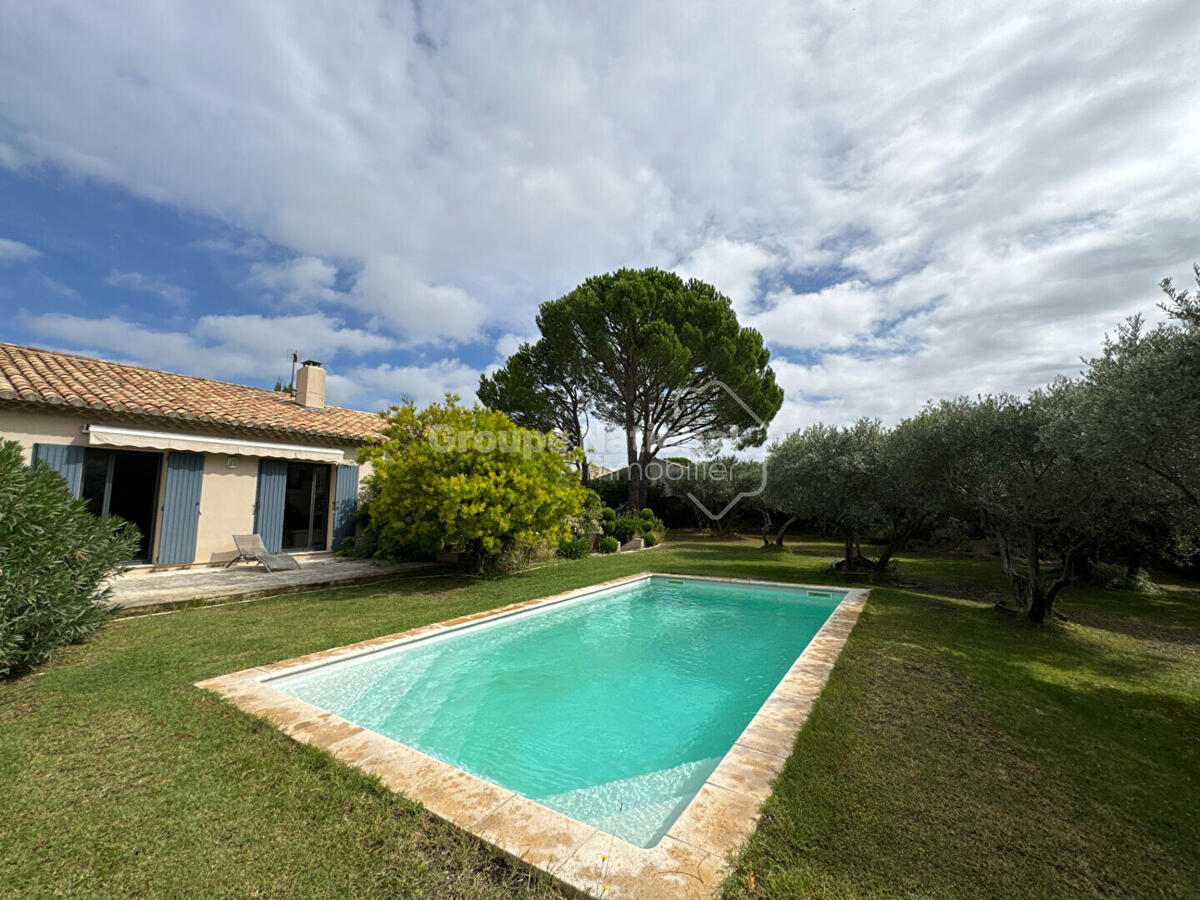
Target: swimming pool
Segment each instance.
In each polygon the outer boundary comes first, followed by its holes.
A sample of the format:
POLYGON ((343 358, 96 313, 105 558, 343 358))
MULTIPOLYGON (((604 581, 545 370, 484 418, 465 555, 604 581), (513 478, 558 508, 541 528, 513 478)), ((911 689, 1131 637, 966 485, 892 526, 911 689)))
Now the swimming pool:
POLYGON ((424 805, 429 812, 469 831, 521 863, 538 867, 566 885, 607 900, 668 896, 707 900, 726 874, 728 861, 750 831, 866 602, 868 591, 721 578, 645 573, 205 679, 195 686, 217 693, 246 712, 267 719, 295 740, 320 748, 424 805))
POLYGON ((639 846, 654 847, 699 790, 796 659, 840 602, 845 592, 660 576, 652 576, 545 607, 270 680, 276 689, 639 846))

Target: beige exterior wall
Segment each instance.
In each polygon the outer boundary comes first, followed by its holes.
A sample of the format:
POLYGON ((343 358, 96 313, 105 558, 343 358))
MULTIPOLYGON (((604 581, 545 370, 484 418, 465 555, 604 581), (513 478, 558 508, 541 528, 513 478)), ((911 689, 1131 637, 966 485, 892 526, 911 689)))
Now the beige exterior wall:
POLYGON ((87 445, 87 435, 83 429, 88 420, 83 416, 66 408, 61 412, 46 413, 0 407, 0 437, 17 441, 21 444, 26 464, 31 462, 32 446, 36 443, 87 445))
MULTIPOLYGON (((253 531, 259 457, 205 454, 195 559, 197 565, 222 564, 237 555, 231 535, 249 533, 253 531), (228 464, 230 459, 236 460, 236 467, 228 464)), ((31 411, 0 406, 0 438, 15 440, 21 444, 26 463, 30 462, 34 443, 89 445, 84 426, 95 419, 71 408, 31 411)), ((326 548, 331 549, 334 497, 331 487, 326 548)), ((160 468, 158 520, 161 520, 161 509, 166 470, 165 462, 160 468)), ((356 462, 358 447, 349 446, 341 448, 347 465, 356 462)), ((160 521, 156 521, 151 553, 156 557, 160 521)), ((360 467, 360 482, 371 470, 369 464, 360 467)), ((186 432, 167 428, 155 422, 152 430, 186 432)))
POLYGON ((227 457, 206 453, 200 503, 200 514, 197 529, 196 562, 204 564, 223 563, 237 556, 231 535, 252 533, 257 485, 258 457, 227 457), (237 468, 229 468, 226 461, 231 458, 237 460, 237 468))

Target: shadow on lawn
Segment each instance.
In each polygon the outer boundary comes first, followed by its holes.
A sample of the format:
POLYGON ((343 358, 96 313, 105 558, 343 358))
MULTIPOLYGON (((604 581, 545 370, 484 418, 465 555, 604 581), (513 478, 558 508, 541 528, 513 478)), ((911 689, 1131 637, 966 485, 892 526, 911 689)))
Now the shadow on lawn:
MULTIPOLYGON (((1155 653, 1142 645, 1119 650, 1110 648, 1090 638, 1075 623, 1036 625, 1022 618, 1013 618, 960 599, 889 588, 880 588, 872 593, 875 614, 909 618, 904 631, 914 637, 924 635, 933 641, 929 648, 963 658, 971 666, 994 670, 1013 668, 1038 679, 1038 671, 1070 672, 1082 681, 1135 679, 1178 666, 1180 662, 1176 657, 1155 653), (953 631, 929 631, 931 613, 953 631), (956 627, 949 623, 954 619, 960 620, 956 627)), ((1084 617, 1078 625, 1096 627, 1084 617)))
POLYGON ((1065 605, 1083 625, 1107 631, 1140 641, 1172 645, 1175 650, 1200 654, 1200 590, 1175 585, 1168 588, 1168 593, 1156 596, 1116 590, 1093 589, 1088 593, 1074 598, 1069 592, 1064 594, 1065 605))

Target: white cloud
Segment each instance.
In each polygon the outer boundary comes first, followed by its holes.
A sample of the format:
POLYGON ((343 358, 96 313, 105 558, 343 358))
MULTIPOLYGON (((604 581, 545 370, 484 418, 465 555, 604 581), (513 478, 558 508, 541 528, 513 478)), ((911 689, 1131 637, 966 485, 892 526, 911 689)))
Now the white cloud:
POLYGON ((36 283, 46 290, 65 298, 74 299, 78 297, 78 292, 71 286, 52 278, 39 273, 36 277, 36 283))
POLYGON ((31 314, 23 309, 18 315, 19 324, 37 334, 54 340, 120 354, 122 359, 160 369, 187 374, 201 374, 226 380, 251 374, 262 375, 262 355, 249 348, 203 347, 189 333, 156 331, 114 316, 95 318, 59 313, 31 314))
POLYGON ((260 237, 254 236, 243 236, 237 240, 227 237, 205 238, 192 242, 192 246, 215 253, 232 255, 249 259, 257 259, 267 254, 270 249, 266 241, 260 237))
POLYGON ((333 396, 353 396, 371 399, 360 405, 369 409, 381 408, 406 396, 421 405, 442 400, 446 393, 457 394, 466 405, 473 403, 481 371, 456 359, 440 359, 429 363, 400 366, 385 364, 375 367, 360 367, 349 370, 344 375, 330 376, 328 389, 333 396))
POLYGON ((27 162, 15 148, 5 142, 0 142, 0 167, 12 170, 16 170, 27 162))
POLYGON ((499 358, 506 359, 513 354, 525 343, 534 344, 541 336, 537 334, 529 335, 522 335, 510 332, 500 334, 495 343, 495 349, 499 358))
POLYGON ((186 289, 163 280, 137 272, 121 272, 114 269, 105 280, 107 285, 122 287, 141 292, 153 294, 158 296, 167 303, 174 306, 185 306, 190 295, 186 289))
POLYGON ((763 312, 743 317, 743 322, 759 330, 773 345, 794 348, 846 347, 863 338, 879 314, 881 303, 875 291, 862 282, 844 282, 813 293, 801 294, 790 291, 778 291, 767 295, 763 312))
POLYGON ((720 237, 695 248, 691 253, 675 270, 685 278, 694 277, 716 286, 731 299, 735 310, 741 313, 748 311, 758 294, 758 284, 760 273, 780 261, 777 256, 755 243, 731 240, 726 237, 720 237))
POLYGON ((250 266, 249 284, 264 290, 290 305, 307 305, 323 301, 333 301, 341 298, 335 290, 338 267, 310 255, 274 263, 255 263, 250 266))
MULTIPOLYGON (((486 333, 527 334, 538 302, 560 295, 590 275, 622 266, 671 265, 717 284, 783 357, 789 397, 779 422, 909 412, 932 394, 1028 386, 1077 365, 1124 314, 1153 310, 1159 277, 1185 279, 1200 244, 1200 130, 1161 124, 1194 122, 1200 107, 1200 85, 1177 51, 1200 40, 1200 5, 1172 0, 1127 4, 1003 2, 810 3, 764 0, 750 16, 736 4, 622 2, 505 17, 484 3, 424 4, 422 36, 409 10, 364 5, 300 11, 289 5, 108 7, 51 0, 7 9, 0 41, 0 116, 7 123, 0 165, 49 162, 212 217, 294 252, 298 260, 254 270, 254 285, 305 310, 359 310, 405 345, 424 344, 433 356, 486 333)), ((457 370, 432 364, 429 390, 457 370)))
POLYGON ((195 337, 229 346, 251 349, 273 346, 291 348, 303 358, 316 358, 322 361, 344 350, 356 355, 394 350, 397 342, 388 337, 363 330, 343 327, 343 322, 317 313, 295 316, 267 317, 258 314, 236 315, 212 315, 201 317, 193 331, 195 337))
POLYGON ((465 291, 452 285, 425 283, 412 268, 391 255, 369 259, 355 283, 351 297, 360 311, 374 314, 375 319, 418 342, 440 339, 469 340, 478 336, 480 327, 487 317, 486 308, 465 291))
POLYGON ((0 263, 11 262, 25 262, 36 258, 41 255, 40 251, 22 242, 10 239, 0 238, 0 263))

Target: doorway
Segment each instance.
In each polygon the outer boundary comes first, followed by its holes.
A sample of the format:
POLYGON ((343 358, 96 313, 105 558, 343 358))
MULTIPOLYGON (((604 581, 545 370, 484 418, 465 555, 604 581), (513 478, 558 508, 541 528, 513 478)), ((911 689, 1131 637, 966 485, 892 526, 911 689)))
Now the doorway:
POLYGON ((95 449, 89 448, 85 450, 81 492, 82 497, 87 500, 89 511, 101 518, 117 516, 134 524, 139 529, 140 539, 132 562, 150 562, 162 458, 161 453, 95 449))
POLYGON ((286 550, 325 550, 327 542, 328 509, 330 494, 330 470, 328 465, 311 463, 289 462, 287 468, 287 477, 284 506, 282 547, 286 550))

